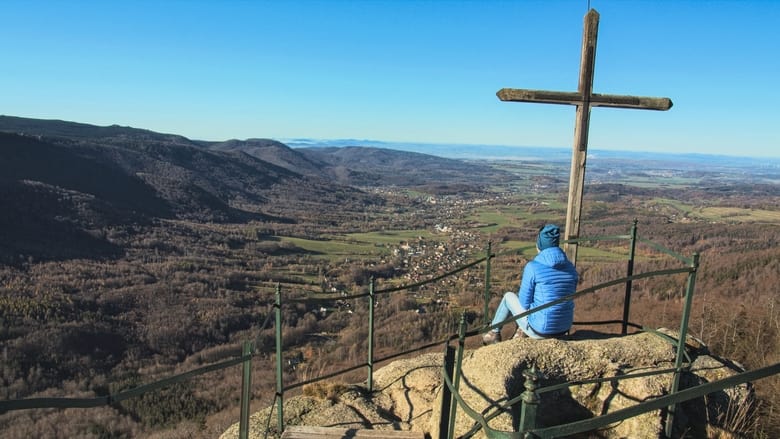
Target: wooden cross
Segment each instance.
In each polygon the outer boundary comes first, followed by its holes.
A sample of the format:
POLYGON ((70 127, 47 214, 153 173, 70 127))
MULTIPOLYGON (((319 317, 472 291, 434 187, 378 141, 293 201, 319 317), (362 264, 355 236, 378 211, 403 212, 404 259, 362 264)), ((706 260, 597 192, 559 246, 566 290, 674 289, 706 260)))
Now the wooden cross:
MULTIPOLYGON (((565 230, 565 240, 577 239, 579 235, 588 140, 590 109, 598 106, 609 107, 660 110, 667 110, 672 107, 672 101, 668 98, 660 98, 599 94, 592 93, 599 15, 593 8, 585 15, 578 92, 562 92, 504 88, 497 92, 498 99, 505 101, 576 105, 576 117, 565 230)), ((577 254, 577 242, 565 244, 565 250, 570 260, 576 264, 577 254)))

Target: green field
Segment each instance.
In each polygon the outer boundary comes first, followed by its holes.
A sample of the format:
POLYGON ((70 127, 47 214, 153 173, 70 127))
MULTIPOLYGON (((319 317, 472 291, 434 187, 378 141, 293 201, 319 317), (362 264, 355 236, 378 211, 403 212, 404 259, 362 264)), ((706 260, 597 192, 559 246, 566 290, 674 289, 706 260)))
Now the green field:
POLYGON ((430 239, 434 236, 431 232, 424 230, 402 230, 396 231, 356 233, 334 236, 324 239, 318 240, 281 236, 277 237, 283 242, 288 242, 305 251, 312 252, 312 256, 335 261, 348 257, 381 257, 389 254, 392 245, 397 245, 403 242, 414 240, 419 238, 430 239))
POLYGON ((389 251, 385 248, 381 247, 369 242, 349 241, 337 238, 332 239, 314 240, 291 237, 279 237, 282 242, 287 242, 291 243, 297 247, 310 252, 315 253, 314 257, 321 257, 331 259, 335 258, 338 259, 347 256, 376 256, 384 254, 389 251))
POLYGON ((476 211, 466 218, 467 220, 478 223, 490 224, 490 226, 480 227, 479 230, 484 233, 493 233, 505 227, 522 227, 529 222, 540 225, 550 221, 554 217, 565 211, 566 206, 557 201, 550 201, 538 207, 533 208, 526 205, 520 206, 511 206, 489 207, 482 208, 476 211))
POLYGON ((525 241, 506 241, 497 246, 493 247, 493 251, 499 256, 508 252, 521 254, 521 255, 530 260, 537 254, 535 242, 525 241))
POLYGON ((429 239, 434 236, 429 230, 416 230, 385 231, 379 232, 353 233, 345 235, 349 239, 376 244, 398 244, 404 241, 416 240, 419 236, 425 239, 429 239))
POLYGON ((620 182, 627 185, 644 188, 688 188, 700 183, 700 178, 676 176, 672 177, 667 177, 660 179, 654 176, 640 176, 634 175, 625 178, 620 182))
POLYGON ((653 201, 655 204, 671 208, 687 216, 695 217, 717 222, 746 223, 761 223, 780 224, 780 211, 747 208, 729 207, 697 207, 675 200, 658 198, 653 201))
POLYGON ((780 211, 773 211, 758 209, 749 209, 730 207, 707 207, 694 210, 693 214, 708 219, 716 221, 749 223, 765 223, 780 224, 780 211))

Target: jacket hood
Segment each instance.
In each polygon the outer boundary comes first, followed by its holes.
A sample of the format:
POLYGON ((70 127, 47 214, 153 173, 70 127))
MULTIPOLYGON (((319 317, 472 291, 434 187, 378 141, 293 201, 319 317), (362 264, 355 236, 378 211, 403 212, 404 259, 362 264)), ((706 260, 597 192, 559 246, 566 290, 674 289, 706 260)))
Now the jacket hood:
POLYGON ((534 260, 542 264, 550 267, 554 267, 565 264, 568 262, 565 252, 559 247, 551 247, 545 249, 538 253, 534 260))

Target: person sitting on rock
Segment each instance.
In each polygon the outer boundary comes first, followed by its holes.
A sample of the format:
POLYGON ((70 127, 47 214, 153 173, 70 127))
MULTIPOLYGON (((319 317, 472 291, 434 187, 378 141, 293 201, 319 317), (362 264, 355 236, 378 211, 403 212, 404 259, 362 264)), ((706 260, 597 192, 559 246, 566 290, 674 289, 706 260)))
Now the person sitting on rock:
MULTIPOLYGON (((538 253, 536 257, 527 263, 524 269, 518 293, 506 292, 497 308, 491 325, 496 325, 510 317, 562 298, 575 292, 578 281, 578 275, 574 266, 559 246, 560 228, 553 224, 547 224, 540 229, 536 245, 538 253)), ((515 320, 518 326, 513 338, 526 336, 536 339, 551 338, 567 334, 573 322, 574 306, 573 301, 565 301, 515 320)), ((493 344, 502 340, 499 326, 483 335, 483 344, 493 344)))

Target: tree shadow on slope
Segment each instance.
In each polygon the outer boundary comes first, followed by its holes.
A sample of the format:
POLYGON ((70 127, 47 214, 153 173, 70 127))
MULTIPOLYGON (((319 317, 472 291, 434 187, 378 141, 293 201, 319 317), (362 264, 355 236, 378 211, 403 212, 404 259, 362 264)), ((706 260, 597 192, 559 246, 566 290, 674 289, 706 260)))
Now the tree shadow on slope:
POLYGON ((0 205, 4 206, 0 213, 0 263, 16 266, 34 261, 82 258, 99 259, 121 257, 124 253, 123 248, 110 242, 98 232, 88 232, 74 218, 70 209, 56 191, 15 182, 0 183, 0 205))

